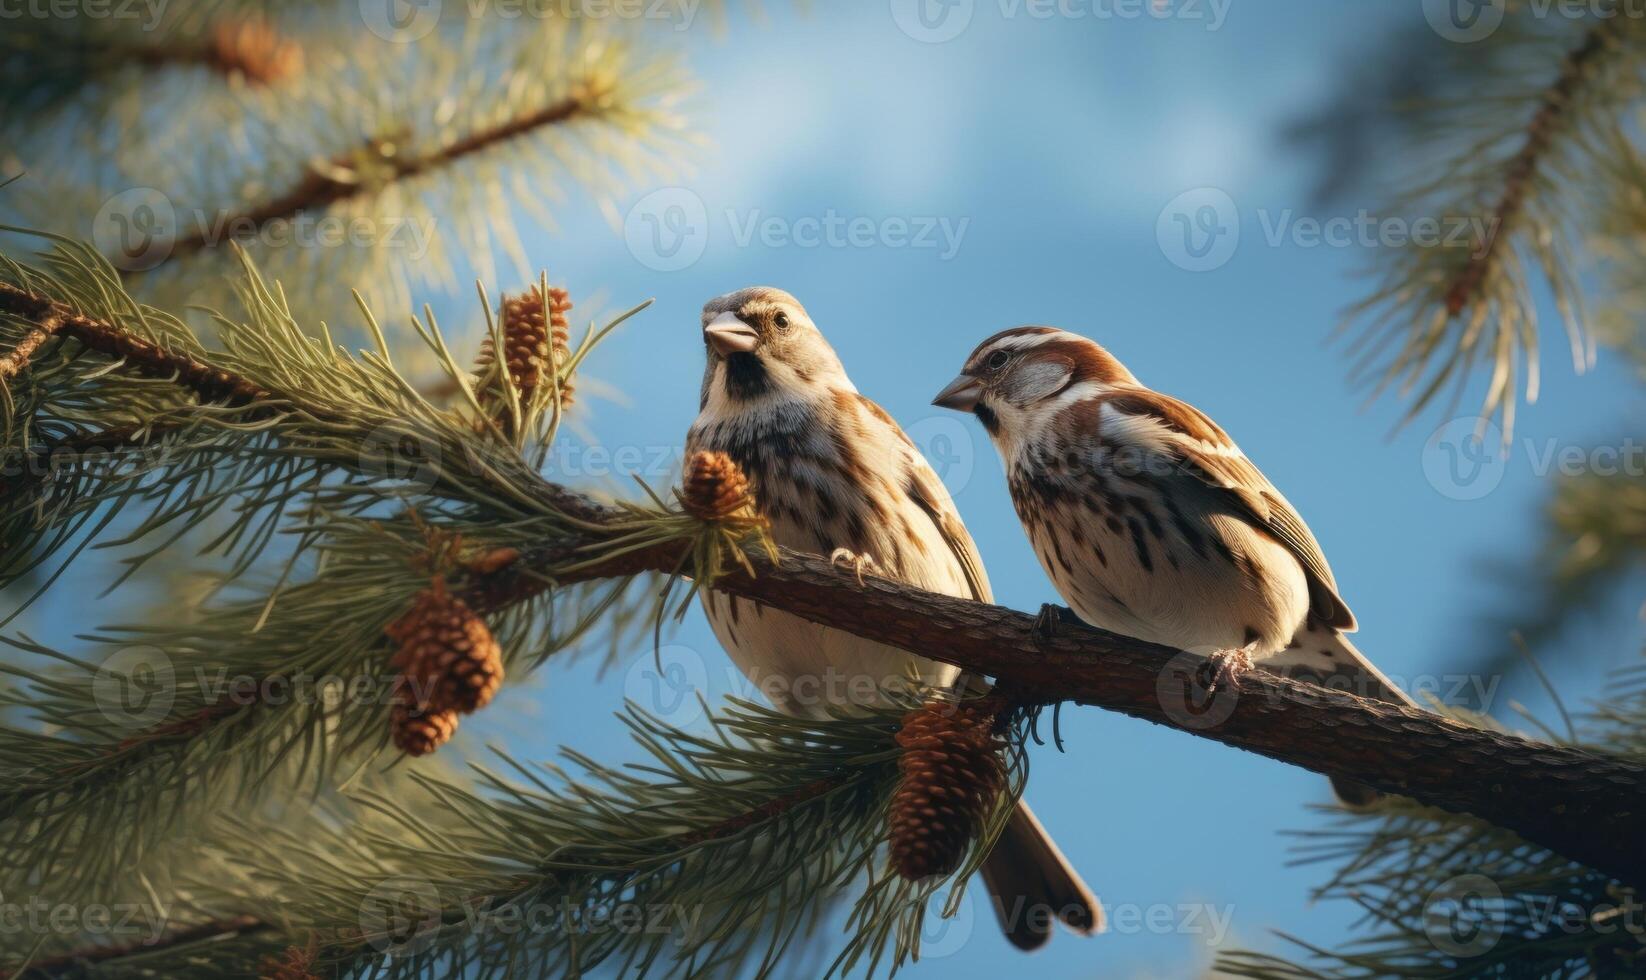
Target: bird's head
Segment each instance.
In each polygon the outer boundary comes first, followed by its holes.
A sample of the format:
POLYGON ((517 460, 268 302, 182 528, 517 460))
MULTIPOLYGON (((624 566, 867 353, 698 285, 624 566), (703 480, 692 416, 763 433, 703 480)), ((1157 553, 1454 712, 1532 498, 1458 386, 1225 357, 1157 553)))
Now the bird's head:
POLYGON ((1026 424, 1071 401, 1120 385, 1137 385, 1137 379, 1098 343, 1054 327, 1025 326, 1002 331, 981 343, 970 355, 959 376, 935 396, 933 405, 975 413, 993 437, 1023 431, 1026 424))
POLYGON ((852 388, 836 354, 798 301, 785 291, 771 287, 751 287, 714 298, 703 306, 702 327, 707 357, 704 385, 705 401, 712 392, 719 392, 732 401, 745 402, 769 396, 800 396, 824 388, 852 388))

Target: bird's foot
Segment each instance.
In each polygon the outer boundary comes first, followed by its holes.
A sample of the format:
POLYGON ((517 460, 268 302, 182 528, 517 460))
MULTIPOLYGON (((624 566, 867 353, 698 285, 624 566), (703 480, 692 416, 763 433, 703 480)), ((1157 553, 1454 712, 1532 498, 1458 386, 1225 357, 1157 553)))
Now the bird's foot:
POLYGON ((860 587, 865 584, 863 577, 866 572, 885 577, 883 572, 871 556, 857 554, 845 548, 837 548, 830 554, 830 563, 837 567, 845 568, 854 572, 860 587))
POLYGON ((1080 622, 1072 610, 1066 607, 1051 603, 1044 603, 1040 609, 1032 628, 1032 636, 1037 645, 1048 643, 1059 635, 1064 624, 1080 622))
POLYGON ((1249 649, 1245 648, 1216 651, 1208 657, 1211 678, 1208 690, 1214 692, 1229 690, 1237 692, 1241 691, 1241 676, 1256 668, 1249 649))

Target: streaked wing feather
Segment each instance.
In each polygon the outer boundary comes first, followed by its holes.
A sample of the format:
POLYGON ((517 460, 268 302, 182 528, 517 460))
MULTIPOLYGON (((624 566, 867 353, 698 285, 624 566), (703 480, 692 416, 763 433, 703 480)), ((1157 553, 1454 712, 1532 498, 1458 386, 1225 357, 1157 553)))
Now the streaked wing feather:
POLYGON ((1319 543, 1295 509, 1219 427, 1196 408, 1171 397, 1142 388, 1108 400, 1111 406, 1122 413, 1150 418, 1168 433, 1160 447, 1175 455, 1186 471, 1205 483, 1226 493, 1253 525, 1269 532, 1299 560, 1309 583, 1312 611, 1326 624, 1346 632, 1356 630, 1355 618, 1338 593, 1336 582, 1319 543))
POLYGON ((962 522, 944 485, 919 450, 892 418, 877 404, 865 396, 857 395, 862 408, 893 432, 906 449, 908 468, 906 492, 927 515, 959 564, 974 600, 992 603, 992 594, 980 555, 972 538, 962 522))
POLYGON ((954 509, 951 499, 934 471, 917 453, 911 470, 909 491, 912 497, 931 519, 961 567, 974 599, 981 602, 992 602, 992 593, 975 543, 954 509))

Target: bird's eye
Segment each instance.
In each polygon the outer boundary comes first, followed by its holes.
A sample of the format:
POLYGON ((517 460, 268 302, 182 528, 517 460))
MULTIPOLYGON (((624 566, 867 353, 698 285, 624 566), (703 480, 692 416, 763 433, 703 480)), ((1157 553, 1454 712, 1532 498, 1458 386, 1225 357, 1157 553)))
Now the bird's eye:
POLYGON ((989 357, 986 363, 987 367, 992 370, 998 370, 1006 365, 1010 358, 1009 354, 1004 351, 995 351, 989 357))
POLYGON ((776 327, 781 330, 787 330, 790 326, 790 319, 786 313, 779 311, 774 315, 773 322, 776 327))

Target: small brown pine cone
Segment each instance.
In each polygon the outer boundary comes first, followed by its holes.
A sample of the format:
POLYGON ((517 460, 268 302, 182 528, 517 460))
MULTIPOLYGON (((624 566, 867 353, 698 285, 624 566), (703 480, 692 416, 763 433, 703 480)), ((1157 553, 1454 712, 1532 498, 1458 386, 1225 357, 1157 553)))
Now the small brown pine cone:
POLYGON ((688 512, 703 520, 717 520, 727 518, 750 502, 750 483, 736 462, 723 452, 713 451, 701 451, 693 454, 687 463, 681 496, 683 505, 688 512))
MULTIPOLYGON (((535 286, 520 295, 504 297, 502 309, 502 329, 508 373, 522 400, 528 400, 538 387, 550 382, 548 372, 557 370, 569 360, 569 322, 566 314, 572 307, 567 290, 550 286, 545 318, 545 305, 541 289, 535 286)), ((496 356, 489 339, 482 344, 480 363, 482 367, 492 364, 496 356)), ((563 383, 560 391, 562 408, 571 404, 571 384, 563 383)))
POLYGON ((448 594, 442 580, 436 580, 434 587, 421 593, 407 612, 384 630, 400 646, 390 663, 402 671, 408 689, 417 705, 428 710, 469 713, 487 705, 500 687, 504 676, 501 649, 483 619, 461 600, 448 594))
POLYGON ((281 956, 270 955, 263 958, 259 965, 258 980, 320 980, 312 970, 314 958, 313 950, 290 945, 281 956))
POLYGON ((1005 771, 1000 755, 1004 744, 991 731, 998 705, 988 700, 963 704, 929 704, 906 714, 896 740, 903 752, 898 764, 902 779, 891 800, 889 815, 890 859, 896 871, 907 880, 914 881, 955 871, 970 840, 977 835, 1005 784, 1005 771))
POLYGON ((397 699, 391 708, 391 734, 394 745, 406 754, 416 757, 427 755, 435 751, 451 739, 458 727, 459 721, 457 711, 420 708, 409 698, 397 699))
POLYGON ((239 73, 251 82, 260 85, 268 85, 290 77, 301 71, 304 63, 304 50, 300 45, 284 37, 268 22, 260 18, 224 20, 213 27, 207 58, 213 69, 223 74, 239 73))

